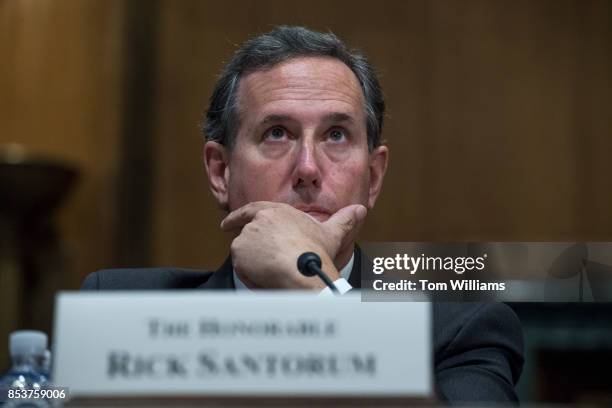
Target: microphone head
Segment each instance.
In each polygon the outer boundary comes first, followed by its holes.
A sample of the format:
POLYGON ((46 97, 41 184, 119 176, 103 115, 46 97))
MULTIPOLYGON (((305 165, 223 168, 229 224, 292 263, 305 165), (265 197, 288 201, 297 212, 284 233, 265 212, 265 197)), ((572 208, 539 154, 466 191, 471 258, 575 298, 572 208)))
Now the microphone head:
POLYGON ((309 277, 317 274, 310 266, 310 262, 314 262, 317 267, 321 268, 322 263, 320 257, 316 253, 310 252, 305 252, 298 257, 297 264, 298 270, 304 275, 309 277))

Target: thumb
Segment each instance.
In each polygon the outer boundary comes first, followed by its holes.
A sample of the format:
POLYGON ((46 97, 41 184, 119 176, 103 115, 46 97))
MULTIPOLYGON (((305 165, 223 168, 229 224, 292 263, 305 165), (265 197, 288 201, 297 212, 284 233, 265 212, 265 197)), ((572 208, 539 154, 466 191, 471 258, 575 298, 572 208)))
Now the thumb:
POLYGON ((325 223, 342 241, 347 237, 356 235, 361 225, 365 219, 367 212, 366 207, 360 204, 353 204, 345 207, 339 210, 328 219, 325 223))

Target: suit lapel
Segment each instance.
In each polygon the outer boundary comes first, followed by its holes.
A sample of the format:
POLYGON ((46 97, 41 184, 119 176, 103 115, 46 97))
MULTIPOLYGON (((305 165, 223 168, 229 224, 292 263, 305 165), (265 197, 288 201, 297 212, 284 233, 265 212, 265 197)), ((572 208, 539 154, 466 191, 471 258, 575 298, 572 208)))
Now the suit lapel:
POLYGON ((210 278, 204 283, 197 288, 199 289, 222 289, 235 290, 235 287, 233 277, 233 268, 230 255, 228 257, 220 268, 212 274, 210 278))

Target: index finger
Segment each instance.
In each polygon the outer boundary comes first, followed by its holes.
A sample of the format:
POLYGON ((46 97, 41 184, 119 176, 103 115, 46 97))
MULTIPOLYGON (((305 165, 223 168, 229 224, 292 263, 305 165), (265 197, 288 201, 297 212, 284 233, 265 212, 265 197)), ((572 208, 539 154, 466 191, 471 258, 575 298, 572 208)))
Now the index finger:
POLYGON ((229 213, 222 221, 220 226, 223 231, 229 231, 238 228, 242 228, 252 220, 258 212, 264 209, 273 207, 277 205, 277 203, 266 201, 259 201, 255 202, 251 202, 229 213))

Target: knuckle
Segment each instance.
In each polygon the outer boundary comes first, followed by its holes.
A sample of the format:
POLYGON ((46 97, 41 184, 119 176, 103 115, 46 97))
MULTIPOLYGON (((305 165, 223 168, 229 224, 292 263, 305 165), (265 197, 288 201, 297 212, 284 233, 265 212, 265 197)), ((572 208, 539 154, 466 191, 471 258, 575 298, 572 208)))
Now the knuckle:
POLYGON ((286 203, 278 203, 277 207, 278 207, 279 210, 286 211, 296 211, 296 209, 292 206, 286 203))
POLYGON ((274 210, 270 208, 259 210, 255 216, 256 219, 261 220, 268 221, 272 219, 274 215, 274 210))
POLYGON ((350 225, 345 222, 339 224, 337 229, 336 232, 337 237, 342 237, 347 234, 350 230, 351 229, 350 225))
POLYGON ((354 219, 353 218, 349 218, 343 225, 345 230, 347 233, 352 231, 355 225, 354 219))
POLYGON ((244 205, 237 210, 237 211, 241 217, 246 216, 251 212, 254 207, 255 202, 251 202, 244 205))

